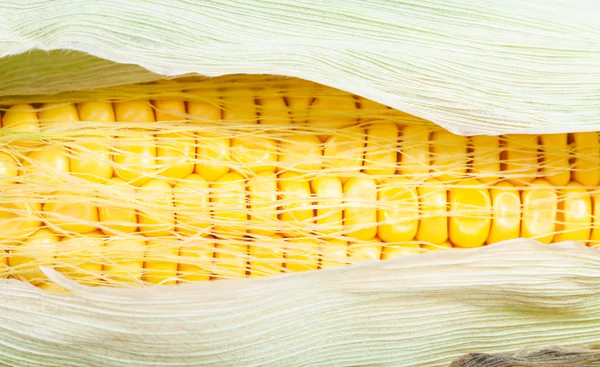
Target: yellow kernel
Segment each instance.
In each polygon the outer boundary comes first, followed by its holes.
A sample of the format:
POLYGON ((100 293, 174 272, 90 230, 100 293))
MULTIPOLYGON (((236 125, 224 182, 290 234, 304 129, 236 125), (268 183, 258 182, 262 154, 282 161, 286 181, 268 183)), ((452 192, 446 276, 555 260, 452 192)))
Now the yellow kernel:
POLYGON ((316 201, 316 216, 317 232, 321 234, 332 235, 334 234, 341 235, 343 230, 343 186, 341 181, 338 177, 326 175, 317 177, 311 181, 311 185, 316 201))
POLYGON ((282 222, 283 231, 283 235, 287 237, 300 236, 308 231, 307 226, 311 227, 314 222, 314 214, 310 187, 308 181, 303 179, 302 175, 290 172, 284 173, 279 176, 280 210, 279 218, 282 222))
POLYGON ((506 180, 493 186, 490 190, 490 195, 492 203, 492 221, 488 238, 487 243, 491 244, 506 240, 518 238, 520 236, 521 218, 521 201, 519 189, 506 180))
POLYGON ((200 235, 203 236, 210 234, 211 222, 209 201, 210 203, 209 190, 209 185, 203 177, 197 174, 191 174, 173 187, 174 204, 176 209, 176 231, 183 235, 190 236, 200 235))
POLYGON ((247 229, 246 223, 248 215, 246 204, 245 180, 240 174, 231 172, 224 175, 211 185, 211 201, 213 205, 213 209, 212 213, 215 225, 214 230, 215 234, 221 236, 243 237, 247 229))
POLYGON ((381 258, 382 248, 383 244, 379 238, 376 237, 364 242, 351 243, 348 249, 348 256, 350 264, 354 264, 364 262, 380 260, 381 258))
POLYGON ((171 235, 175 228, 175 213, 173 199, 173 191, 170 185, 166 182, 153 179, 138 189, 138 195, 143 206, 138 209, 139 230, 144 236, 151 237, 166 236, 171 235))
POLYGON ((466 174, 467 170, 468 155, 467 151, 468 141, 466 137, 454 134, 445 130, 443 131, 435 131, 432 135, 431 143, 432 151, 432 163, 431 168, 441 181, 451 181, 460 179, 466 174))
POLYGON ((106 277, 117 282, 141 282, 144 272, 144 260, 146 256, 146 238, 139 236, 129 238, 109 237, 108 238, 103 248, 104 260, 103 272, 106 277))
POLYGON ((303 134, 293 133, 281 138, 280 143, 279 168, 279 172, 292 171, 311 173, 321 169, 323 162, 321 142, 316 136, 309 134, 303 134))
POLYGON ((341 267, 347 265, 348 261, 348 242, 340 239, 327 239, 321 242, 321 269, 341 267))
POLYGON ((538 167, 538 136, 534 135, 528 135, 515 134, 505 136, 504 147, 504 159, 503 157, 504 166, 503 173, 505 177, 509 179, 511 183, 516 185, 533 182, 536 178, 538 167))
POLYGON ((123 180, 114 176, 111 180, 106 183, 107 187, 105 192, 109 193, 111 197, 99 197, 104 200, 99 202, 98 208, 99 214, 99 218, 101 225, 101 230, 106 234, 132 233, 138 229, 138 216, 135 208, 136 206, 134 200, 136 195, 134 187, 123 180))
POLYGON ((555 186, 565 186, 570 180, 570 171, 568 138, 567 134, 545 134, 541 136, 541 157, 542 155, 541 170, 543 175, 548 182, 555 186))
POLYGON ((400 165, 398 173, 404 175, 416 177, 425 176, 430 170, 431 159, 429 138, 431 130, 427 127, 416 125, 409 125, 402 129, 400 165))
POLYGON ((320 249, 319 242, 312 238, 295 238, 286 240, 285 257, 285 268, 290 272, 297 272, 317 270, 319 265, 319 251, 320 249))
POLYGON ((375 237, 377 233, 377 189, 375 181, 369 176, 357 177, 352 178, 344 184, 343 188, 345 196, 344 225, 347 236, 360 240, 369 240, 375 237))
POLYGON ((98 284, 100 280, 99 277, 102 273, 104 259, 103 258, 103 249, 105 238, 100 231, 83 234, 77 234, 71 237, 63 237, 62 241, 58 244, 58 249, 56 256, 57 271, 61 272, 64 275, 81 283, 91 285, 98 284))
POLYGON ((215 250, 215 268, 213 274, 213 278, 220 279, 241 278, 245 277, 248 267, 248 246, 244 243, 218 243, 215 250))
POLYGON ((232 162, 230 157, 231 143, 229 138, 217 134, 203 133, 197 133, 198 142, 196 150, 197 158, 197 162, 195 168, 195 173, 199 174, 205 178, 208 182, 213 182, 224 176, 229 170, 232 162))
POLYGON ((180 280, 187 282, 192 282, 210 280, 213 269, 213 260, 215 249, 214 239, 210 238, 188 238, 180 243, 178 272, 180 280))
POLYGON ((499 180, 499 174, 501 171, 501 158, 500 139, 496 136, 491 136, 480 135, 471 137, 472 159, 471 174, 484 183, 491 183, 499 180))
POLYGON ((573 152, 574 162, 572 172, 573 180, 585 186, 596 186, 600 184, 600 155, 597 153, 600 152, 600 143, 597 132, 585 132, 581 133, 576 133, 572 134, 573 144, 573 152))
POLYGON ((146 256, 144 266, 144 271, 143 280, 148 283, 155 284, 176 284, 178 279, 178 271, 179 251, 180 241, 172 238, 155 238, 147 241, 146 256))
POLYGON ((522 205, 523 209, 522 214, 521 237, 528 238, 533 238, 543 243, 551 243, 554 237, 556 224, 558 200, 556 190, 553 185, 543 179, 535 179, 528 187, 524 188, 521 194, 522 205))
POLYGON ((98 209, 91 197, 77 194, 72 194, 66 191, 58 191, 47 201, 42 206, 44 220, 50 229, 56 233, 65 233, 74 232, 82 234, 91 232, 96 230, 99 218, 98 213, 98 209))
POLYGON ((250 233, 268 236, 273 236, 278 230, 277 199, 278 201, 277 184, 277 176, 272 172, 262 172, 248 179, 248 194, 250 221, 249 228, 250 233))
POLYGON ((40 229, 31 235, 24 241, 10 251, 10 255, 8 258, 8 263, 12 270, 13 275, 17 278, 21 280, 27 281, 35 285, 42 283, 47 279, 40 269, 41 266, 48 267, 54 266, 55 262, 54 258, 57 251, 57 243, 60 242, 60 237, 56 234, 47 229, 40 229))
POLYGON ((14 139, 10 141, 10 144, 16 147, 31 148, 38 146, 40 144, 39 137, 40 129, 38 117, 35 109, 32 105, 26 104, 16 104, 7 109, 2 120, 3 128, 11 133, 13 133, 14 139))
POLYGON ((397 167, 398 143, 398 138, 399 128, 395 123, 387 122, 374 122, 368 127, 366 135, 367 139, 364 163, 364 172, 371 175, 386 176, 394 175, 397 167))
POLYGON ((455 187, 450 188, 449 193, 449 208, 450 212, 449 229, 449 237, 451 242, 458 247, 479 247, 483 245, 488 237, 491 223, 490 215, 492 212, 490 195, 488 190, 480 181, 473 179, 469 179, 457 183, 455 187))
POLYGON ((324 144, 323 159, 324 166, 329 173, 338 175, 344 184, 350 177, 356 175, 362 168, 363 158, 365 151, 365 131, 361 128, 354 126, 347 128, 338 130, 331 135, 324 144))
POLYGON ((404 242, 411 241, 416 235, 419 223, 419 203, 417 189, 416 185, 403 177, 396 177, 386 180, 381 186, 378 195, 379 206, 378 213, 378 220, 379 224, 378 233, 378 237, 385 242, 404 242))
POLYGON ((445 242, 448 238, 448 224, 447 201, 447 191, 444 184, 438 180, 433 178, 426 181, 417 188, 420 204, 420 220, 416 238, 420 241, 433 244, 439 244, 445 242))
POLYGON ((276 234, 268 237, 259 237, 255 238, 250 242, 249 253, 250 277, 261 277, 275 275, 281 273, 283 267, 285 243, 286 243, 281 235, 276 234))
POLYGON ((554 239, 555 242, 570 241, 578 241, 582 243, 586 243, 590 236, 592 213, 592 200, 587 190, 578 183, 574 182, 569 182, 564 189, 560 189, 560 199, 558 203, 557 222, 556 235, 554 239))

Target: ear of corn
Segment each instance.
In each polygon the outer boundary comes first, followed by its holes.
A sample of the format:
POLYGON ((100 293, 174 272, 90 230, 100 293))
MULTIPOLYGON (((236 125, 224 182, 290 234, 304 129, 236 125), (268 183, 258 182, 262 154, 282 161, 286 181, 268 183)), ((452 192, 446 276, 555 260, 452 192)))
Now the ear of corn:
POLYGON ((595 247, 600 241, 599 221, 600 144, 596 133, 459 137, 421 120, 363 99, 317 86, 293 89, 279 81, 261 86, 230 88, 203 88, 199 82, 182 83, 163 95, 159 89, 133 98, 107 95, 93 100, 52 100, 42 104, 16 104, 3 109, 0 155, 0 224, 1 274, 43 286, 46 282, 38 266, 49 266, 80 282, 93 285, 121 285, 168 284, 240 277, 256 277, 337 267, 366 261, 383 260, 440 249, 478 247, 520 237, 530 238, 546 243, 573 239, 595 247))

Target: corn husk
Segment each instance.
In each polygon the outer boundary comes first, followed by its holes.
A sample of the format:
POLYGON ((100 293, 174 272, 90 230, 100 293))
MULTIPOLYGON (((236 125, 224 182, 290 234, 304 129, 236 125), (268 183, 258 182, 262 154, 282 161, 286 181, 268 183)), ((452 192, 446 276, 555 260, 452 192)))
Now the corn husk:
POLYGON ((273 3, 256 0, 241 3, 228 1, 191 3, 183 0, 150 3, 140 0, 115 3, 110 1, 9 0, 3 2, 0 11, 0 95, 51 93, 75 89, 85 89, 193 74, 212 76, 236 73, 267 74, 299 77, 360 95, 434 122, 458 134, 494 134, 524 132, 564 132, 597 130, 600 108, 597 102, 600 90, 598 31, 596 19, 598 4, 592 1, 578 0, 573 3, 560 0, 510 1, 484 1, 454 0, 446 2, 413 0, 400 2, 385 0, 323 2, 319 0, 273 3))
MULTIPOLYGON (((461 135, 598 131, 598 51, 597 4, 587 1, 473 2, 469 0, 396 2, 391 1, 271 3, 256 0, 242 3, 169 1, 162 3, 137 0, 125 2, 40 0, 36 1, 4 1, 0 6, 0 94, 3 105, 24 101, 49 102, 52 94, 66 92, 56 98, 78 97, 78 91, 191 75, 268 74, 306 79, 362 96, 430 121, 461 135)), ((470 352, 505 353, 530 345, 583 346, 598 342, 600 297, 596 285, 600 274, 598 250, 571 243, 546 246, 524 239, 473 250, 445 251, 336 269, 275 277, 140 288, 135 290, 82 286, 46 268, 47 289, 68 294, 53 294, 14 279, 0 280, 0 363, 12 366, 159 366, 359 366, 447 366, 453 359, 470 352)), ((95 97, 90 91, 79 95, 80 100, 95 97)), ((53 139, 70 139, 64 130, 53 139)))
POLYGON ((600 334, 599 302, 600 252, 572 243, 541 245, 532 241, 516 240, 475 250, 436 252, 330 270, 258 279, 195 283, 173 287, 152 287, 134 290, 84 287, 68 280, 51 271, 46 275, 75 295, 49 294, 16 280, 0 280, 1 361, 12 366, 48 365, 57 366, 138 366, 157 365, 180 366, 367 366, 446 366, 456 357, 474 351, 492 353, 513 351, 527 345, 549 345, 576 346, 596 343, 600 334))

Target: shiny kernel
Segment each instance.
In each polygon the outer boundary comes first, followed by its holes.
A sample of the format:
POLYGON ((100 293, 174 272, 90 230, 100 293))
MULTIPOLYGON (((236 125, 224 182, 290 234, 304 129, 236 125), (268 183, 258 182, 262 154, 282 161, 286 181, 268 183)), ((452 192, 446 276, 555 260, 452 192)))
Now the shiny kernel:
POLYGON ((280 274, 283 268, 284 260, 285 241, 281 235, 277 234, 269 237, 259 237, 255 238, 250 242, 249 253, 250 277, 259 277, 270 276, 280 274))
POLYGON ((380 260, 381 258, 382 248, 383 244, 379 238, 375 237, 368 241, 355 243, 351 243, 348 249, 348 256, 350 264, 354 264, 363 262, 380 260))
POLYGON ((63 237, 62 241, 58 244, 58 249, 56 256, 57 271, 70 278, 78 281, 81 283, 91 285, 97 284, 101 281, 99 277, 102 272, 104 260, 103 255, 103 247, 105 242, 105 238, 100 231, 93 232, 69 237, 63 237))
POLYGON ((572 174, 573 180, 585 186, 596 186, 600 184, 600 153, 600 142, 597 132, 584 132, 582 133, 576 133, 572 134, 573 144, 573 152, 574 162, 572 170, 572 174))
POLYGON ((112 103, 108 102, 100 101, 89 101, 80 103, 77 106, 78 111, 81 121, 92 122, 112 123, 116 121, 114 110, 112 103))
POLYGON ((250 233, 267 236, 273 236, 279 230, 277 208, 278 195, 277 188, 277 177, 275 173, 271 172, 262 172, 249 179, 247 184, 249 205, 250 223, 248 229, 250 233))
POLYGON ((156 164, 157 150, 156 141, 151 131, 137 130, 132 130, 118 134, 116 139, 113 140, 114 158, 115 165, 114 172, 116 176, 136 186, 142 186, 151 180, 156 170, 156 164))
POLYGON ((192 95, 202 95, 211 99, 205 100, 190 100, 187 104, 187 111, 191 121, 203 123, 206 122, 217 122, 221 121, 222 110, 220 104, 221 103, 218 95, 216 91, 208 91, 201 89, 197 90, 191 90, 188 92, 192 95))
POLYGON ((367 176, 355 177, 346 182, 343 187, 345 204, 344 215, 344 226, 347 233, 347 236, 359 240, 369 240, 374 238, 377 233, 377 187, 373 178, 367 176))
POLYGON ((310 230, 306 227, 314 223, 314 215, 311 191, 308 181, 301 175, 289 172, 279 176, 280 210, 279 218, 282 222, 283 232, 284 236, 288 236, 292 237, 304 234, 310 230))
POLYGON ((106 234, 111 234, 130 233, 135 232, 138 228, 138 216, 135 208, 136 204, 132 200, 136 197, 134 187, 123 180, 114 176, 107 184, 106 192, 110 196, 100 196, 99 206, 98 204, 99 218, 101 225, 101 230, 106 234))
POLYGON ((175 228, 175 213, 173 199, 173 191, 170 185, 164 181, 152 180, 147 183, 138 189, 138 194, 141 204, 138 210, 139 230, 144 236, 151 237, 166 236, 171 235, 175 228))
POLYGON ((501 155, 500 140, 498 136, 491 136, 479 135, 470 137, 472 150, 471 169, 471 174, 484 183, 492 183, 499 180, 499 174, 501 170, 501 155))
POLYGON ((19 173, 19 161, 9 154, 4 152, 0 152, 0 184, 14 184, 15 180, 19 173))
POLYGON ((47 128, 57 126, 67 126, 72 123, 80 121, 76 105, 72 103, 56 102, 58 103, 46 103, 41 106, 38 113, 40 124, 47 128))
POLYGON ((196 138, 194 134, 189 132, 180 132, 178 133, 162 133, 156 134, 156 162, 158 167, 157 174, 163 177, 174 179, 181 179, 193 173, 195 169, 196 149, 196 138))
POLYGON ((552 242, 556 228, 556 224, 558 199, 556 190, 552 184, 543 179, 536 179, 531 185, 523 189, 521 194, 522 210, 521 237, 528 238, 534 238, 540 242, 548 244, 552 242))
POLYGON ((506 240, 519 238, 520 234, 521 220, 521 199, 519 189, 507 181, 502 181, 491 187, 490 192, 492 207, 492 221, 487 242, 489 244, 500 242, 506 240))
POLYGON ((215 254, 215 268, 213 274, 213 279, 220 279, 241 278, 245 277, 248 267, 248 246, 244 243, 220 243, 216 245, 215 254))
POLYGON ((41 131, 36 110, 32 105, 26 104, 17 104, 10 107, 4 114, 2 121, 3 128, 13 133, 14 139, 10 140, 10 144, 17 147, 29 148, 33 148, 37 146, 41 143, 38 135, 41 131))
POLYGON ((297 272, 317 270, 319 263, 319 254, 320 246, 318 241, 312 238, 295 238, 295 239, 286 239, 285 260, 285 268, 290 272, 297 272))
POLYGON ((321 141, 326 141, 336 130, 356 124, 357 120, 357 110, 356 103, 353 96, 348 93, 341 93, 336 95, 327 95, 316 97, 312 103, 308 112, 308 119, 307 124, 313 127, 324 131, 318 135, 321 141))
POLYGON ((419 223, 419 202, 417 190, 417 186, 409 180, 402 177, 394 177, 381 184, 378 195, 379 206, 378 211, 378 236, 382 241, 389 242, 405 242, 410 241, 416 236, 419 223))
POLYGON ((214 267, 213 260, 215 249, 214 239, 210 238, 188 238, 180 243, 179 258, 179 263, 178 267, 179 279, 185 282, 192 282, 210 280, 214 267))
POLYGON ((438 180, 433 178, 426 181, 421 185, 417 189, 420 205, 420 219, 416 237, 420 241, 433 244, 439 244, 445 242, 448 238, 448 224, 447 201, 447 190, 444 184, 438 180))
POLYGON ((211 227, 210 207, 209 184, 203 177, 197 174, 191 174, 173 187, 174 204, 176 209, 176 229, 180 234, 188 236, 194 236, 198 235, 203 236, 209 235, 211 227))
POLYGON ((321 141, 315 136, 310 134, 301 134, 293 133, 281 138, 280 142, 279 167, 279 172, 296 171, 306 173, 312 173, 321 169, 323 164, 322 149, 321 141))
POLYGON ((231 139, 231 159, 236 164, 235 168, 243 174, 256 174, 262 172, 275 172, 278 159, 277 145, 274 139, 263 133, 264 134, 254 135, 252 134, 239 136, 231 139))
POLYGON ((432 161, 431 168, 433 173, 440 176, 438 178, 442 181, 452 181, 460 179, 466 174, 467 170, 468 155, 467 151, 468 145, 468 140, 465 136, 456 135, 448 131, 435 131, 432 135, 431 141, 432 153, 432 161))
POLYGON ((288 125, 292 123, 291 115, 283 97, 277 94, 273 94, 265 97, 259 98, 258 102, 259 106, 260 122, 261 125, 271 125, 275 126, 288 125))
POLYGON ((557 233, 553 242, 572 241, 578 241, 585 244, 589 239, 592 222, 592 201, 590 195, 586 189, 578 183, 574 182, 569 182, 564 189, 559 190, 560 195, 560 199, 558 203, 557 222, 557 233))
POLYGON ((232 163, 230 155, 231 147, 230 139, 221 135, 206 133, 197 133, 197 140, 196 156, 197 162, 195 166, 195 173, 199 174, 205 178, 208 182, 213 182, 219 179, 229 172, 230 167, 232 163))
POLYGON ((415 177, 421 177, 425 176, 429 173, 431 166, 430 143, 430 128, 416 125, 415 126, 409 125, 402 128, 400 163, 398 173, 403 175, 415 177))
POLYGON ((114 107, 116 120, 120 122, 139 123, 155 122, 155 113, 149 100, 134 100, 130 101, 118 102, 114 103, 114 107))
POLYGON ((492 212, 490 195, 488 190, 480 181, 473 179, 458 182, 455 187, 450 188, 449 193, 449 208, 450 212, 449 229, 449 237, 451 242, 458 247, 479 247, 483 245, 488 237, 491 224, 490 216, 492 212))
POLYGON ((555 186, 565 186, 570 180, 570 165, 569 161, 570 157, 569 152, 568 138, 567 134, 545 134, 541 136, 541 157, 542 155, 541 170, 543 175, 548 182, 555 186))
POLYGON ((103 272, 106 277, 117 282, 141 282, 144 272, 144 260, 146 256, 146 238, 139 236, 126 238, 110 237, 109 236, 103 248, 104 260, 103 272))
POLYGON ((245 88, 238 88, 236 89, 232 89, 224 93, 222 97, 223 113, 223 120, 228 123, 233 122, 248 124, 254 124, 258 123, 257 107, 255 101, 254 92, 245 88))
POLYGON ((534 135, 528 135, 515 134, 505 136, 504 145, 504 167, 503 172, 504 176, 510 180, 510 182, 516 185, 521 185, 524 183, 530 183, 536 179, 538 168, 538 136, 534 135))
POLYGON ((52 196, 52 200, 44 203, 42 208, 43 212, 44 221, 53 232, 58 233, 68 233, 73 232, 83 234, 96 230, 99 218, 98 213, 98 209, 92 197, 88 197, 84 195, 76 195, 66 191, 58 191, 52 196))
POLYGON ((316 207, 316 216, 317 232, 321 234, 330 235, 338 235, 342 234, 343 228, 343 186, 339 178, 335 176, 319 176, 311 181, 311 185, 312 191, 315 197, 316 207))
POLYGON ((399 128, 395 123, 378 121, 373 123, 368 127, 366 135, 367 139, 364 159, 363 172, 370 175, 383 176, 392 176, 396 172, 398 151, 398 140, 399 128))
POLYGON ((10 251, 10 255, 8 258, 8 263, 12 270, 13 275, 18 279, 29 282, 35 285, 40 284, 47 280, 46 276, 40 271, 40 266, 51 267, 55 265, 55 257, 57 250, 57 243, 60 242, 60 237, 56 234, 47 229, 40 229, 31 235, 24 241, 10 251))
POLYGON ((420 247, 418 243, 400 243, 402 244, 384 245, 381 256, 381 260, 389 260, 394 258, 423 253, 423 251, 420 247))
POLYGON ((354 126, 348 128, 340 129, 335 132, 328 138, 324 144, 323 158, 324 168, 328 170, 331 174, 335 174, 339 176, 343 184, 350 178, 357 175, 362 168, 366 137, 364 129, 354 126))
POLYGON ((327 239, 321 242, 321 269, 334 268, 346 266, 348 262, 348 242, 340 239, 327 239))
MULTIPOLYGON (((32 151, 23 162, 23 174, 26 178, 27 182, 43 185, 49 185, 54 186, 62 184, 65 176, 70 173, 70 161, 66 149, 60 146, 49 145, 45 145, 36 148, 36 150, 32 151)), ((54 187, 49 188, 54 190, 54 187)))
POLYGON ((168 284, 176 284, 178 279, 179 246, 181 245, 179 240, 171 238, 156 238, 147 242, 146 255, 145 259, 143 280, 148 283, 165 285, 168 284))
POLYGON ((215 223, 214 229, 214 233, 219 236, 242 237, 247 233, 246 222, 248 218, 246 198, 246 183, 243 177, 237 173, 227 173, 211 185, 211 201, 213 205, 212 215, 215 223))

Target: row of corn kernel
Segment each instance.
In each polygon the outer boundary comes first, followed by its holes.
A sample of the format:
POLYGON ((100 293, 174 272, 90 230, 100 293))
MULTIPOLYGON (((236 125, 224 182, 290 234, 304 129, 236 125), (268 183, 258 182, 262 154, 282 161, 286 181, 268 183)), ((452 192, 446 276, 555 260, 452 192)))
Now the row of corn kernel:
MULTIPOLYGON (((356 115, 341 113, 349 110, 354 101, 346 96, 348 106, 336 99, 318 99, 311 103, 304 101, 306 108, 318 110, 339 109, 340 117, 323 121, 315 120, 312 125, 332 129, 323 144, 313 135, 293 131, 284 137, 249 133, 230 138, 218 134, 163 132, 154 134, 138 129, 131 129, 138 133, 133 138, 130 131, 124 131, 117 139, 103 141, 101 136, 94 141, 72 144, 70 153, 57 146, 41 147, 30 153, 30 160, 41 160, 51 167, 68 168, 73 175, 99 181, 115 176, 140 186, 156 175, 177 180, 195 171, 211 182, 227 173, 235 161, 239 170, 245 168, 253 172, 293 169, 307 171, 326 169, 343 177, 361 171, 378 175, 437 175, 443 180, 460 178, 468 174, 486 183, 505 178, 521 182, 530 182, 537 177, 544 177, 556 186, 562 186, 572 179, 587 186, 596 186, 600 181, 600 144, 596 133, 557 134, 540 136, 530 135, 511 135, 504 137, 479 136, 467 138, 426 126, 407 126, 401 129, 392 122, 373 122, 366 127, 358 125, 356 115), (73 155, 68 163, 68 154, 73 155)), ((282 124, 292 120, 283 97, 270 97, 258 102, 271 107, 259 115, 252 95, 234 96, 223 102, 223 109, 217 105, 179 100, 135 101, 110 103, 106 102, 88 102, 73 104, 43 105, 39 112, 28 105, 14 105, 5 112, 3 125, 5 129, 31 133, 40 129, 39 120, 51 125, 61 125, 84 121, 144 123, 188 119, 201 121, 270 122, 282 124)), ((36 143, 29 140, 24 143, 30 148, 36 143)))
POLYGON ((514 135, 503 137, 463 137, 440 131, 430 132, 428 127, 406 127, 401 130, 392 122, 372 123, 366 130, 357 126, 340 130, 333 134, 323 145, 314 135, 292 131, 286 138, 276 139, 266 134, 249 136, 244 144, 237 142, 238 138, 207 138, 197 145, 194 137, 184 144, 181 137, 166 139, 162 146, 145 140, 153 134, 139 134, 136 139, 125 139, 132 149, 126 152, 121 145, 113 147, 95 142, 77 144, 77 146, 93 144, 96 148, 86 147, 88 153, 85 158, 59 145, 36 147, 21 161, 8 151, 0 153, 0 167, 7 177, 16 176, 21 168, 25 173, 25 180, 32 182, 51 183, 63 173, 104 182, 116 176, 140 187, 155 177, 168 180, 172 185, 195 171, 211 183, 232 170, 232 159, 238 162, 236 170, 246 176, 262 172, 301 172, 311 176, 326 174, 339 176, 343 183, 361 171, 381 179, 402 175, 420 178, 437 177, 445 181, 473 177, 485 183, 492 183, 504 178, 514 183, 528 183, 541 176, 556 186, 563 186, 572 179, 586 186, 597 186, 600 180, 600 144, 596 133, 572 133, 573 144, 567 144, 567 135, 530 136, 514 135), (539 146, 534 144, 538 140, 563 139, 564 145, 539 146), (551 155, 549 150, 561 150, 560 154, 551 155), (156 150, 162 158, 157 165, 156 150), (403 140, 397 140, 399 131, 403 140), (528 145, 523 140, 533 140, 528 145))
POLYGON ((559 189, 544 179, 538 179, 524 186, 516 186, 507 180, 491 185, 470 178, 450 185, 433 178, 422 182, 399 177, 379 182, 369 175, 355 176, 344 183, 337 176, 320 176, 307 181, 298 173, 288 172, 277 175, 271 172, 262 172, 248 179, 231 171, 211 184, 199 175, 192 174, 173 187, 164 181, 153 179, 137 189, 119 179, 113 179, 114 186, 102 197, 111 196, 106 201, 61 191, 35 201, 26 198, 10 200, 0 205, 0 221, 5 229, 0 237, 4 242, 21 239, 44 225, 55 233, 89 233, 98 229, 107 234, 140 233, 147 237, 178 235, 213 235, 230 238, 243 238, 246 234, 271 235, 279 233, 287 237, 309 236, 369 240, 377 236, 386 242, 406 242, 414 240, 436 244, 448 241, 459 247, 475 247, 517 237, 535 238, 545 243, 570 239, 593 243, 599 240, 600 194, 573 181, 559 189))
POLYGON ((117 282, 167 284, 215 279, 238 278, 248 276, 255 277, 273 275, 283 272, 293 272, 324 269, 375 260, 386 260, 423 251, 416 242, 397 245, 386 245, 376 238, 369 241, 352 243, 335 239, 321 240, 310 238, 284 239, 281 235, 259 237, 236 241, 197 237, 180 239, 170 238, 156 238, 150 239, 140 236, 105 236, 97 231, 85 235, 61 236, 47 229, 40 229, 19 245, 11 247, 9 257, 0 257, 0 265, 7 266, 6 271, 0 271, 0 277, 11 276, 39 286, 47 281, 39 266, 51 267, 68 277, 87 284, 108 284, 117 282))

